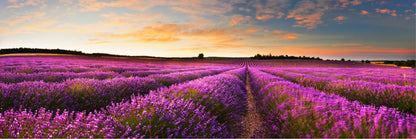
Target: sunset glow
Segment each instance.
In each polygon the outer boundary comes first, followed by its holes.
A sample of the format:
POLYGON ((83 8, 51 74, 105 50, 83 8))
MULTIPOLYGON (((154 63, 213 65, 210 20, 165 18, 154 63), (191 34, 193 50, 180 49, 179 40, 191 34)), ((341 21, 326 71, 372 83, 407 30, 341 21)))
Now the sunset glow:
POLYGON ((354 60, 369 59, 416 59, 415 37, 415 11, 416 3, 412 0, 386 0, 289 0, 1 0, 0 5, 0 48, 16 48, 20 47, 76 50, 88 53, 105 53, 125 55, 137 55, 171 57, 192 57, 204 52, 204 56, 239 57, 249 57, 258 54, 318 56, 325 59, 334 59, 345 58, 354 60))

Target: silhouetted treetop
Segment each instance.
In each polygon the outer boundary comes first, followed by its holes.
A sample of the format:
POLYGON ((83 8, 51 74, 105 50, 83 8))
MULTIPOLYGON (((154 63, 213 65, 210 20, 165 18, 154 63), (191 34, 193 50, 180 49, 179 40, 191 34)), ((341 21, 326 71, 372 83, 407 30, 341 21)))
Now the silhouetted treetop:
POLYGON ((270 54, 268 55, 263 55, 257 54, 254 56, 249 58, 254 59, 303 59, 318 60, 322 60, 322 59, 318 57, 314 57, 300 56, 293 56, 283 55, 275 56, 270 54))

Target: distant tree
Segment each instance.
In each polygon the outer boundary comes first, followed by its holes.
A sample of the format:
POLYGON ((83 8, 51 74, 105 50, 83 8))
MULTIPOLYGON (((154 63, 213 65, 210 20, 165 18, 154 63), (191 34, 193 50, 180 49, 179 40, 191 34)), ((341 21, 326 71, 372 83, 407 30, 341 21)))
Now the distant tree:
POLYGON ((366 60, 365 63, 370 63, 370 61, 368 60, 366 60))
POLYGON ((261 59, 263 57, 259 54, 257 54, 252 58, 257 59, 261 59))
POLYGON ((361 60, 361 63, 365 63, 365 61, 363 60, 361 60))
POLYGON ((198 56, 199 59, 203 59, 204 58, 204 54, 202 53, 201 52, 198 56))
POLYGON ((341 58, 341 61, 345 61, 345 59, 343 58, 341 58))
POLYGON ((352 60, 348 59, 350 60, 346 60, 350 62, 352 60))

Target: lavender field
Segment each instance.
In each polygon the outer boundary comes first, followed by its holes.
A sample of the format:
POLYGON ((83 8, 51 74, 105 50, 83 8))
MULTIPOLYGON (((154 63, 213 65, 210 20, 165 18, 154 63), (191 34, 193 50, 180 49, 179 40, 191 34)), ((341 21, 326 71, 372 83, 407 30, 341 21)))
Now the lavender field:
POLYGON ((7 138, 117 138, 136 137, 140 138, 157 137, 170 138, 177 137, 181 138, 202 137, 212 138, 235 137, 246 137, 309 138, 313 137, 332 138, 416 138, 416 73, 414 69, 403 69, 396 67, 350 62, 310 60, 282 60, 216 59, 149 59, 73 56, 13 56, 0 58, 0 138, 7 138))

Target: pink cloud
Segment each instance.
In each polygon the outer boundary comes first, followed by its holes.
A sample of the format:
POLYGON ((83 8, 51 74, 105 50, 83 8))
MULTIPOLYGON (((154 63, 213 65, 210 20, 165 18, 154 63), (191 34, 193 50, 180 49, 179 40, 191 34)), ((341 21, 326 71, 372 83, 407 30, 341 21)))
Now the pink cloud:
POLYGON ((273 18, 274 16, 273 15, 269 15, 265 14, 266 15, 258 15, 257 14, 256 19, 263 21, 265 21, 273 18))
POLYGON ((334 18, 334 20, 339 21, 345 20, 346 19, 345 16, 338 16, 334 18))
POLYGON ((256 19, 264 21, 268 20, 272 18, 280 19, 281 18, 285 15, 283 11, 289 4, 289 2, 288 1, 278 0, 269 0, 267 1, 253 1, 253 6, 255 9, 255 11, 256 19))
POLYGON ((267 34, 273 38, 269 40, 272 41, 281 40, 290 41, 296 39, 300 38, 298 37, 301 35, 293 32, 290 32, 278 30, 275 30, 271 33, 269 34, 267 34))
POLYGON ((246 23, 250 21, 251 21, 251 17, 250 16, 234 15, 231 17, 231 21, 229 23, 230 26, 238 25, 241 24, 246 23))
POLYGON ((313 29, 317 27, 317 25, 323 23, 322 18, 323 15, 330 9, 329 4, 330 6, 330 1, 299 1, 295 6, 296 8, 290 11, 288 15, 287 14, 286 19, 292 18, 295 20, 297 20, 295 25, 292 26, 296 27, 304 27, 308 29, 313 29))
POLYGON ((376 12, 384 14, 390 14, 392 16, 397 16, 396 11, 397 10, 383 9, 376 8, 376 12))
POLYGON ((178 11, 186 13, 195 14, 199 14, 200 12, 188 9, 186 9, 178 7, 172 7, 172 9, 178 11))
POLYGON ((355 0, 351 1, 347 0, 340 0, 338 1, 342 4, 341 7, 346 7, 351 4, 352 5, 354 6, 362 4, 362 1, 360 0, 355 0))
POLYGON ((362 15, 366 15, 370 13, 369 12, 364 10, 362 10, 361 13, 362 15))

